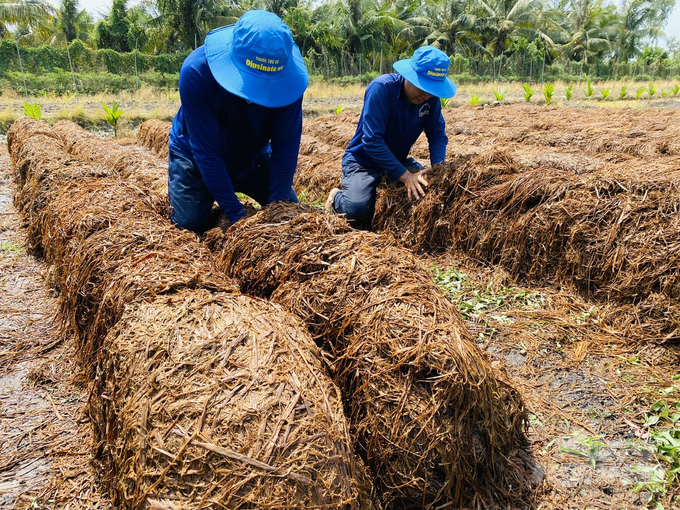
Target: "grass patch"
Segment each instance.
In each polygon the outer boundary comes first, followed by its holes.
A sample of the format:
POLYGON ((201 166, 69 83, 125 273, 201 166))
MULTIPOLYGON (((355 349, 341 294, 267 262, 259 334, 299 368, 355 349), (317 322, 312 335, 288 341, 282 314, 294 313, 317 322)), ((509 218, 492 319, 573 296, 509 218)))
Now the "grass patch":
POLYGON ((0 244, 0 252, 20 252, 24 249, 22 245, 11 242, 5 241, 1 241, 0 244))

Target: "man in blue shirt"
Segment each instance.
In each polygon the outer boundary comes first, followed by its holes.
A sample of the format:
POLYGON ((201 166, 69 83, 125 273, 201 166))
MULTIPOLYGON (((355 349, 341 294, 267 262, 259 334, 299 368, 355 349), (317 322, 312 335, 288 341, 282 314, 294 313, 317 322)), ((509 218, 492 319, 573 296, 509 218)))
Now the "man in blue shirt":
POLYGON ((289 29, 275 14, 254 9, 245 13, 235 24, 213 30, 206 37, 205 44, 194 51, 185 59, 180 72, 179 87, 181 106, 173 121, 169 141, 169 167, 168 190, 173 211, 172 220, 176 225, 200 234, 211 227, 211 209, 215 201, 233 224, 247 214, 235 193, 242 192, 263 205, 276 201, 298 201, 292 185, 298 155, 302 129, 302 96, 308 84, 307 70, 289 29))
POLYGON ((365 91, 364 104, 355 135, 350 142, 342 161, 342 189, 332 189, 325 206, 328 211, 345 215, 356 228, 370 230, 374 213, 377 187, 384 174, 392 181, 402 181, 406 187, 410 199, 417 200, 423 196, 427 185, 424 175, 429 170, 408 155, 412 146, 423 131, 428 138, 431 166, 444 161, 448 141, 439 98, 449 98, 456 94, 456 85, 447 78, 450 60, 443 52, 431 46, 417 48, 411 59, 400 60, 394 64, 395 73, 382 75, 371 82, 365 91))

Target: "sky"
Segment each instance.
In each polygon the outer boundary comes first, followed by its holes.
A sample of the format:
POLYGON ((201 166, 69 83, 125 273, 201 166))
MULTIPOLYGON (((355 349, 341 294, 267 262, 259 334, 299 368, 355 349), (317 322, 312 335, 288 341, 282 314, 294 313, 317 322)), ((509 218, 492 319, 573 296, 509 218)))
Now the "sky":
MULTIPOLYGON (((84 8, 96 18, 100 17, 96 14, 100 11, 105 12, 109 12, 112 4, 112 0, 80 0, 79 4, 81 8, 84 8)), ((665 29, 667 36, 673 36, 680 39, 680 2, 676 0, 676 6, 670 17, 665 29)), ((138 2, 134 0, 128 0, 128 6, 134 5, 138 2)), ((58 5, 60 0, 50 0, 54 5, 58 5)))

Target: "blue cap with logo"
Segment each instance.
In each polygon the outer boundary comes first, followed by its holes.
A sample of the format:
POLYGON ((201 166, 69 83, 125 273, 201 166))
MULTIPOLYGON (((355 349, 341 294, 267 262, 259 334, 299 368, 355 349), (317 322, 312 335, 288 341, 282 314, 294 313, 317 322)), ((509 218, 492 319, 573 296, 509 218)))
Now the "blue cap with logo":
POLYGON ((434 96, 441 98, 449 98, 454 96, 456 92, 456 85, 447 77, 449 68, 450 60, 448 56, 440 50, 431 46, 423 46, 415 50, 412 58, 398 61, 393 65, 394 69, 402 76, 418 88, 434 96))
POLYGON ((270 107, 281 107, 291 104, 300 98, 307 87, 309 79, 306 67, 290 30, 279 17, 272 13, 261 10, 252 10, 243 14, 235 24, 213 30, 205 38, 205 51, 210 70, 217 82, 229 92, 259 105, 270 107))

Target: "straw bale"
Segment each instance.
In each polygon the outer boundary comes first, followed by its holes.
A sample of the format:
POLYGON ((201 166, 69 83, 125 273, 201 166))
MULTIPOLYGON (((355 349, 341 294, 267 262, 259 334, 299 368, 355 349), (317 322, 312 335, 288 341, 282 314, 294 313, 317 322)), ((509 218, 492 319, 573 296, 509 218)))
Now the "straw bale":
POLYGON ((130 183, 124 182, 118 175, 104 178, 86 178, 64 182, 59 189, 52 194, 48 203, 42 210, 37 220, 38 225, 36 229, 40 229, 45 259, 57 267, 61 266, 72 242, 80 243, 97 231, 109 228, 116 223, 125 220, 149 221, 170 217, 170 207, 166 196, 161 198, 157 195, 130 183))
POLYGON ((169 135, 172 123, 155 119, 149 119, 140 125, 137 132, 137 143, 140 145, 149 149, 160 157, 167 158, 168 154, 169 135))
POLYGON ((200 244, 196 235, 190 232, 177 229, 164 220, 144 218, 123 218, 107 228, 96 232, 83 239, 74 238, 68 243, 60 276, 60 313, 64 324, 75 331, 85 367, 92 361, 106 332, 117 322, 126 305, 155 296, 174 293, 183 288, 202 288, 211 290, 238 292, 233 282, 215 267, 214 259, 206 248, 200 244))
POLYGON ((129 308, 114 330, 107 336, 89 407, 97 439, 96 456, 103 464, 101 472, 117 507, 183 509, 215 508, 224 509, 297 508, 370 509, 371 484, 361 461, 354 455, 339 391, 325 373, 319 351, 297 320, 267 302, 242 296, 195 290, 155 299, 129 308))
MULTIPOLYGON (((557 170, 523 168, 506 155, 493 153, 486 157, 475 158, 459 165, 455 163, 439 165, 431 174, 429 191, 420 202, 410 202, 403 188, 385 186, 378 200, 374 228, 391 232, 403 244, 421 251, 440 251, 450 248, 458 249, 476 258, 502 266, 528 282, 564 282, 573 284, 585 295, 606 302, 612 299, 620 304, 636 304, 657 292, 677 301, 680 297, 680 241, 677 237, 680 227, 680 170, 660 172, 653 168, 619 168, 581 175, 557 170)), ((662 337, 677 336, 677 330, 670 321, 662 337)))
POLYGON ((293 186, 299 196, 304 196, 308 201, 313 202, 324 201, 329 190, 335 187, 340 187, 342 174, 341 165, 341 159, 333 160, 326 157, 321 157, 310 155, 300 155, 298 158, 298 164, 294 177, 293 186))
POLYGON ((501 376, 497 376, 467 331, 457 310, 431 279, 428 272, 411 253, 395 247, 392 238, 353 230, 339 217, 308 212, 288 220, 295 205, 274 203, 255 216, 240 221, 229 230, 218 259, 225 271, 239 281, 243 291, 269 297, 302 318, 318 341, 333 355, 332 374, 343 391, 352 428, 356 433, 357 447, 373 472, 376 488, 386 508, 434 508, 440 505, 483 507, 495 504, 525 504, 530 497, 529 471, 532 462, 524 451, 526 416, 521 397, 501 376), (287 217, 276 223, 276 216, 287 217))
POLYGON ((158 193, 167 194, 167 163, 149 154, 148 150, 135 146, 122 146, 114 142, 102 139, 90 133, 71 121, 61 120, 55 124, 54 130, 61 138, 65 148, 71 154, 93 163, 105 165, 117 172, 125 179, 132 180, 158 193))
POLYGON ((306 123, 303 127, 303 134, 311 136, 320 139, 328 145, 343 150, 348 146, 355 133, 358 121, 350 123, 339 122, 338 116, 332 115, 328 115, 317 118, 312 122, 306 123))

